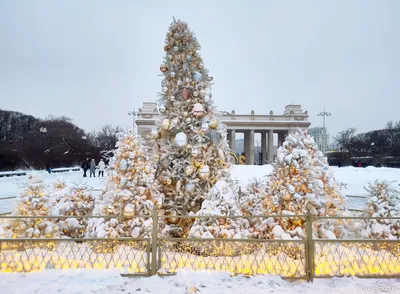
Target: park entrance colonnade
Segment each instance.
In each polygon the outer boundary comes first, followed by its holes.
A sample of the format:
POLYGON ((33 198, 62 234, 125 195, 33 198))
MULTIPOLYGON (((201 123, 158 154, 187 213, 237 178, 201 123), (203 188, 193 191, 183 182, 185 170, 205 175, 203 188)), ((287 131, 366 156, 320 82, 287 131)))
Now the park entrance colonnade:
MULTIPOLYGON (((312 124, 308 120, 308 115, 307 111, 303 112, 300 105, 296 105, 290 104, 285 107, 284 113, 280 115, 276 115, 271 111, 266 115, 258 115, 253 111, 249 114, 236 114, 235 111, 221 113, 218 117, 221 123, 225 124, 227 127, 229 145, 232 151, 236 154, 236 136, 240 133, 244 133, 244 151, 247 165, 251 165, 255 163, 255 158, 254 137, 255 133, 261 133, 261 163, 264 164, 273 161, 277 147, 281 146, 287 134, 294 132, 299 128, 306 129, 312 124), (274 134, 277 134, 277 146, 274 146, 274 134)), ((156 102, 144 102, 142 107, 134 114, 137 114, 136 124, 138 129, 138 133, 145 138, 148 138, 155 126, 155 122, 161 117, 156 102)))

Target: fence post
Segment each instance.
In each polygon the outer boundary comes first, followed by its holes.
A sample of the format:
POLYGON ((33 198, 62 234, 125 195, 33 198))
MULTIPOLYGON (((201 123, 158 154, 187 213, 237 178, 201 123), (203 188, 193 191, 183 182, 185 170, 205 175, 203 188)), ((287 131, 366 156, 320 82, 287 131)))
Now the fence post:
POLYGON ((307 213, 306 220, 306 263, 307 279, 309 282, 313 282, 314 272, 313 265, 314 267, 313 249, 314 251, 312 232, 312 215, 309 213, 307 213))
POLYGON ((152 229, 151 248, 152 248, 151 253, 151 275, 155 275, 157 272, 157 248, 158 228, 158 211, 154 209, 152 216, 152 229))

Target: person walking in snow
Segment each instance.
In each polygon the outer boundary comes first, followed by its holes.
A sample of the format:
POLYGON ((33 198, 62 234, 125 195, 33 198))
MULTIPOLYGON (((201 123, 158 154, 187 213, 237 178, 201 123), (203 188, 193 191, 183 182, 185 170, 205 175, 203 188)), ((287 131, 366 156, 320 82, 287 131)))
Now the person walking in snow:
POLYGON ((101 174, 102 178, 104 176, 105 164, 103 160, 104 159, 101 159, 98 165, 98 176, 99 178, 101 174))
POLYGON ((83 177, 87 177, 87 173, 86 175, 88 169, 90 168, 90 163, 88 158, 82 162, 81 166, 84 172, 83 177))
POLYGON ((92 174, 94 178, 95 176, 96 164, 94 159, 92 159, 90 163, 90 177, 92 177, 92 174))

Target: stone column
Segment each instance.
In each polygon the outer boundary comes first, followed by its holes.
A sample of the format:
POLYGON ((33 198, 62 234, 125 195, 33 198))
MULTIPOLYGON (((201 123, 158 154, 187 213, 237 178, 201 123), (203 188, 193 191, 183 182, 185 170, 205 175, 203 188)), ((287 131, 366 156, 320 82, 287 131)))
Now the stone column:
POLYGON ((269 163, 273 161, 273 130, 269 130, 268 137, 268 159, 267 159, 269 163))
POLYGON ((230 130, 230 148, 232 152, 236 154, 236 134, 235 130, 230 130))
MULTIPOLYGON (((254 154, 255 150, 254 145, 254 130, 250 130, 249 133, 249 163, 247 164, 254 165, 254 154)), ((247 156, 246 157, 247 159, 247 156)))
POLYGON ((245 130, 244 132, 243 130, 244 138, 244 146, 245 160, 245 164, 248 165, 249 159, 249 151, 250 153, 249 146, 250 146, 249 143, 249 138, 250 134, 249 131, 245 130))
POLYGON ((262 132, 261 133, 261 144, 262 160, 262 165, 264 165, 265 164, 267 160, 266 161, 267 151, 267 147, 266 132, 264 131, 262 132))
POLYGON ((282 146, 282 145, 284 141, 285 136, 285 132, 282 131, 278 133, 278 147, 282 146))

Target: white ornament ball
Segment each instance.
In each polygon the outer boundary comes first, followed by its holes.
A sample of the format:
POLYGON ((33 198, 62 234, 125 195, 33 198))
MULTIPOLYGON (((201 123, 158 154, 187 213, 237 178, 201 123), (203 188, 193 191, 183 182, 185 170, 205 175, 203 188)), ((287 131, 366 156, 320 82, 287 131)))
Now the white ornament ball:
POLYGON ((181 86, 182 84, 182 80, 178 80, 177 83, 178 86, 181 86))
POLYGON ((207 179, 209 175, 210 171, 209 167, 208 165, 204 165, 199 171, 199 177, 202 179, 207 179))
POLYGON ((171 72, 170 75, 171 77, 175 77, 176 76, 175 72, 171 72))
POLYGON ((190 193, 194 192, 195 188, 195 183, 192 181, 189 182, 184 185, 186 186, 184 186, 186 191, 190 193))
POLYGON ((179 51, 179 49, 176 45, 173 49, 175 52, 179 51))
POLYGON ((168 90, 168 88, 166 87, 164 87, 162 88, 163 92, 167 92, 168 90))
POLYGON ((126 171, 128 168, 128 163, 126 159, 122 159, 119 164, 119 169, 122 171, 126 171))
POLYGON ((174 141, 176 147, 181 148, 185 147, 186 146, 188 141, 187 138, 186 134, 182 132, 180 132, 176 134, 174 141))
POLYGON ((192 57, 191 55, 187 55, 186 58, 187 61, 191 61, 192 57))
POLYGON ((197 97, 198 96, 198 92, 196 91, 194 91, 193 94, 194 97, 197 97))
POLYGON ((162 130, 167 131, 169 129, 170 123, 169 119, 164 119, 161 124, 161 126, 162 130))
POLYGON ((173 56, 172 58, 172 55, 170 55, 168 56, 169 60, 172 60, 173 56))

